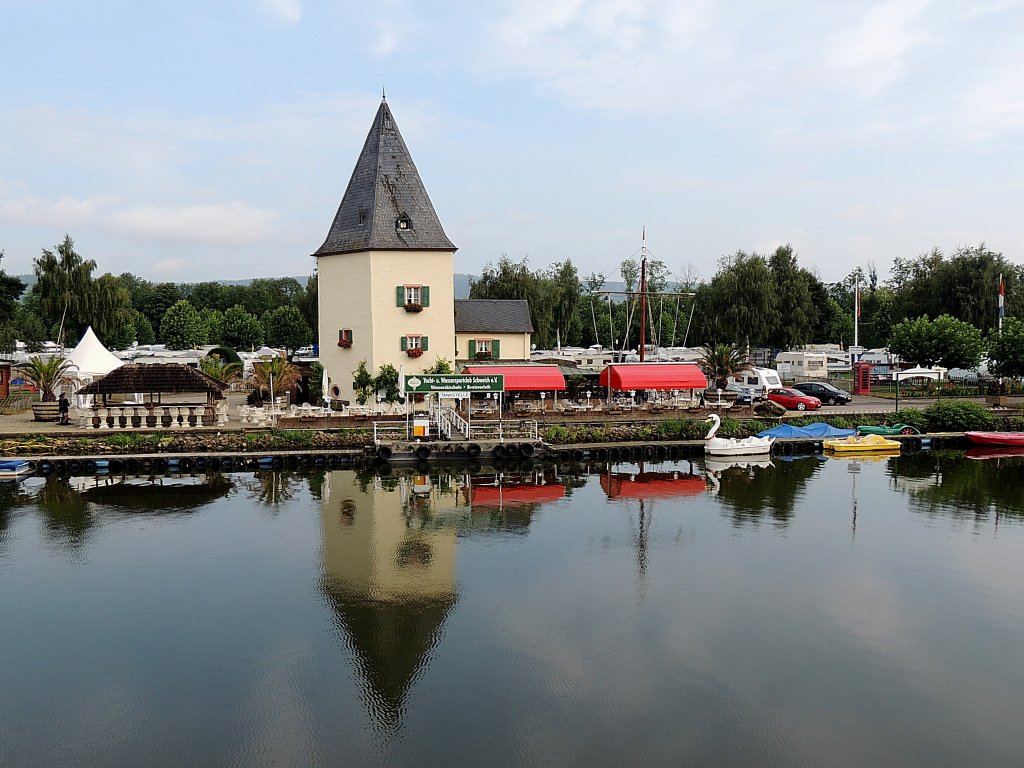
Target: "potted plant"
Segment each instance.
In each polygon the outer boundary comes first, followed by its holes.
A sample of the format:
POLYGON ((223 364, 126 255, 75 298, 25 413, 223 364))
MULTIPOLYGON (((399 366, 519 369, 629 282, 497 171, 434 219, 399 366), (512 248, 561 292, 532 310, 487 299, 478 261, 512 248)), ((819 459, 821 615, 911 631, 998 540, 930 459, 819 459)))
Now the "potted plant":
POLYGON ((490 360, 492 355, 490 351, 477 351, 475 355, 475 359, 480 360, 490 360))
POLYGON ((35 421, 56 421, 58 417, 57 390, 66 385, 77 383, 78 379, 73 365, 68 360, 56 357, 47 359, 34 355, 25 363, 17 367, 24 377, 35 386, 40 393, 41 401, 32 403, 33 417, 35 421))
POLYGON ((347 349, 352 347, 352 342, 348 339, 343 339, 338 341, 338 346, 342 348, 346 348, 347 349))
POLYGON ((417 358, 421 357, 423 353, 423 349, 416 347, 418 348, 408 348, 407 353, 408 357, 413 358, 417 358))
POLYGON ((406 312, 418 313, 422 311, 423 307, 420 303, 407 302, 404 306, 406 312))

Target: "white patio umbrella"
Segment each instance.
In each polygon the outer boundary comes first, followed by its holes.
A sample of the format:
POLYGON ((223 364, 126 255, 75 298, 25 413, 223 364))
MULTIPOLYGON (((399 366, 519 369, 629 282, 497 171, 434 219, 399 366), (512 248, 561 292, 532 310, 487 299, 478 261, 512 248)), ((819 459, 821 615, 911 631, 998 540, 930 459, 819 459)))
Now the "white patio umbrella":
POLYGON ((329 386, 329 379, 326 367, 323 368, 322 383, 322 398, 326 405, 326 410, 330 411, 331 402, 329 386))

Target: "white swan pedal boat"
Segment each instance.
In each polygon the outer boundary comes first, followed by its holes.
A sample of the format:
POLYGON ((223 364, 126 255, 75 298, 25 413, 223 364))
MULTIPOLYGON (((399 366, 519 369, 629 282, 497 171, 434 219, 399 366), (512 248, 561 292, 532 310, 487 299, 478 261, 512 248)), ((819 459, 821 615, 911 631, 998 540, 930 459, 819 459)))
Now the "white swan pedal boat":
POLYGON ((726 438, 716 438, 716 434, 721 425, 721 418, 716 414, 712 414, 705 420, 713 422, 713 426, 706 435, 704 450, 706 455, 717 456, 739 456, 769 454, 775 439, 770 437, 726 438))

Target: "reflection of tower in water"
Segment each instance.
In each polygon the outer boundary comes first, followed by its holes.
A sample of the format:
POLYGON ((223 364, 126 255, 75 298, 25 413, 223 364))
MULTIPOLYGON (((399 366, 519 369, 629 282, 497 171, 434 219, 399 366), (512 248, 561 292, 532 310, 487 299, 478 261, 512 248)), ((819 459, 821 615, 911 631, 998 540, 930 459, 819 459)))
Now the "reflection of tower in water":
POLYGON ((446 617, 456 601, 455 565, 456 529, 426 526, 432 495, 406 495, 395 481, 373 480, 363 492, 356 482, 354 472, 330 472, 331 491, 322 495, 321 508, 323 538, 323 589, 360 672, 364 702, 378 724, 389 731, 400 725, 408 692, 429 662, 431 653, 439 640, 446 617))
POLYGON ((536 509, 565 495, 565 485, 544 482, 543 478, 492 475, 468 477, 414 475, 395 478, 371 478, 364 487, 353 471, 328 472, 321 495, 323 550, 323 589, 347 647, 351 650, 361 679, 362 697, 373 720, 386 731, 399 729, 412 685, 422 676, 443 633, 444 624, 458 597, 455 573, 457 539, 492 535, 494 531, 525 533, 536 509))

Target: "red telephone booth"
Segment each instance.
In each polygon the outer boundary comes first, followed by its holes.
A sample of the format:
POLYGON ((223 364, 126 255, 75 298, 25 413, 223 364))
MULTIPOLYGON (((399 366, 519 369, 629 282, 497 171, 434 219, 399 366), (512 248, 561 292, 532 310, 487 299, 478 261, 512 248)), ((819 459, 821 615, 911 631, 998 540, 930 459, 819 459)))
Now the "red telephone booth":
POLYGON ((853 369, 853 393, 857 395, 870 395, 870 384, 872 363, 868 362, 855 362, 853 369))

